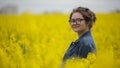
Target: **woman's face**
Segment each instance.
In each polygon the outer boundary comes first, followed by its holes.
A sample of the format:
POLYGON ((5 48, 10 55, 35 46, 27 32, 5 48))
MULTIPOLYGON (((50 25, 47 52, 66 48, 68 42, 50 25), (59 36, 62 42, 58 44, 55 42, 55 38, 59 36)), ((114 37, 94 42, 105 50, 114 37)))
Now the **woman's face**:
POLYGON ((76 32, 80 32, 80 33, 85 31, 85 30, 89 29, 88 25, 87 25, 85 20, 84 19, 84 18, 81 13, 77 12, 76 12, 72 14, 70 22, 71 28, 76 32))

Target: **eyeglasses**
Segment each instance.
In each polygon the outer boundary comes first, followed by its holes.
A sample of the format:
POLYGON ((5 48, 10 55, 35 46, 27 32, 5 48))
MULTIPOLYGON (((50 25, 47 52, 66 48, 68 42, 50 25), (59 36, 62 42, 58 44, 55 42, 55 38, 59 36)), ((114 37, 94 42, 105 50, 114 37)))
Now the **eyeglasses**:
POLYGON ((78 19, 70 19, 69 22, 71 23, 75 23, 80 24, 81 22, 82 21, 86 19, 76 18, 78 19))

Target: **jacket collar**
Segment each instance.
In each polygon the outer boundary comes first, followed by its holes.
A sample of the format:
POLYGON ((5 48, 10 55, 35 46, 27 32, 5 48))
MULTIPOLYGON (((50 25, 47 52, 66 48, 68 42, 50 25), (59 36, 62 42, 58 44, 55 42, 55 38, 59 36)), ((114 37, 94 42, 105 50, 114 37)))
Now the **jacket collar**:
POLYGON ((91 35, 91 33, 92 32, 89 31, 85 32, 82 36, 78 38, 75 42, 80 42, 78 41, 82 40, 83 37, 91 35))

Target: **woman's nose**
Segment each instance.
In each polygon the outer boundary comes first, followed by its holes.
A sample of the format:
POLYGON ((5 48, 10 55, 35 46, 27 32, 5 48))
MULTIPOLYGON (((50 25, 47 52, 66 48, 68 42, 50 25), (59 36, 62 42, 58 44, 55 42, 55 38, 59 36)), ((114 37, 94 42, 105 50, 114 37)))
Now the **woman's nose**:
POLYGON ((72 25, 77 24, 76 20, 75 22, 71 23, 72 25))

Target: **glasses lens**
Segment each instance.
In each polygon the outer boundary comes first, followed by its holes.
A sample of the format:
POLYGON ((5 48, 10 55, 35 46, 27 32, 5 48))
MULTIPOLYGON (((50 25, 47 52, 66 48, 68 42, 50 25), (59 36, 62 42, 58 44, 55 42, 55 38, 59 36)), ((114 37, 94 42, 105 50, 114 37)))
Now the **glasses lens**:
POLYGON ((81 19, 79 18, 75 20, 77 21, 75 22, 80 23, 81 21, 81 19))
POLYGON ((75 23, 77 21, 74 19, 69 20, 70 23, 75 23))
POLYGON ((72 19, 68 21, 71 23, 79 23, 83 20, 85 19, 78 18, 76 19, 72 19))

